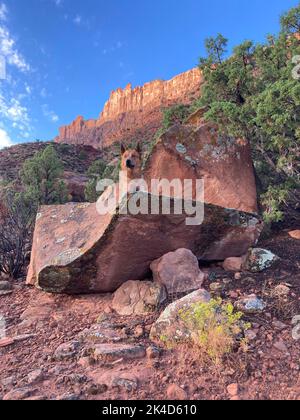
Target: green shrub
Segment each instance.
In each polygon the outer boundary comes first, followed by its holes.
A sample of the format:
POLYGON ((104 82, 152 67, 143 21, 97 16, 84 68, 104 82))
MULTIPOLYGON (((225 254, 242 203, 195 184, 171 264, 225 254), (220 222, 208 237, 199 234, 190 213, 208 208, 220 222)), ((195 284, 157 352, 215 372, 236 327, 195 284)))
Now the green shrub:
POLYGON ((67 202, 67 189, 63 179, 64 169, 63 164, 59 158, 53 146, 49 144, 43 151, 36 153, 34 157, 25 161, 20 174, 25 193, 30 195, 31 197, 35 197, 35 199, 40 205, 61 204, 67 202))
POLYGON ((164 131, 167 130, 174 125, 179 124, 183 124, 186 118, 190 115, 190 111, 189 106, 183 105, 184 104, 179 104, 166 109, 163 112, 163 117, 162 128, 164 131))
POLYGON ((90 167, 87 172, 89 180, 85 189, 85 196, 87 201, 92 202, 96 202, 102 193, 101 191, 97 191, 97 186, 98 182, 102 179, 110 179, 115 182, 118 182, 119 178, 119 174, 121 161, 119 160, 118 164, 114 166, 115 165, 108 165, 102 160, 96 160, 90 167))
POLYGON ((232 303, 223 304, 221 299, 213 299, 207 303, 199 303, 192 305, 192 307, 186 310, 182 310, 179 315, 186 326, 192 333, 192 338, 194 343, 200 351, 201 355, 210 359, 213 363, 218 364, 222 361, 223 356, 231 352, 238 338, 242 336, 244 331, 249 328, 248 324, 244 323, 241 319, 243 315, 241 312, 235 312, 232 303))

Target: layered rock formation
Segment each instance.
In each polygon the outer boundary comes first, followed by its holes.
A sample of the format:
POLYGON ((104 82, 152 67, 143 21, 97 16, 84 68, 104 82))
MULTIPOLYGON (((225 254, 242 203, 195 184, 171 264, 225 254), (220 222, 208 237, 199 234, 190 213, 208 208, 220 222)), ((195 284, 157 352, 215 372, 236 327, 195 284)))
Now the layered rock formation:
POLYGON ((198 69, 193 69, 175 77, 168 81, 157 80, 146 84, 141 87, 132 88, 130 84, 124 89, 118 89, 112 93, 102 112, 97 120, 86 120, 81 116, 77 117, 71 124, 60 128, 59 136, 54 141, 61 143, 86 144, 99 148, 104 148, 117 141, 124 140, 135 140, 151 138, 160 126, 162 117, 162 109, 178 103, 190 104, 199 95, 202 82, 202 75, 198 69))

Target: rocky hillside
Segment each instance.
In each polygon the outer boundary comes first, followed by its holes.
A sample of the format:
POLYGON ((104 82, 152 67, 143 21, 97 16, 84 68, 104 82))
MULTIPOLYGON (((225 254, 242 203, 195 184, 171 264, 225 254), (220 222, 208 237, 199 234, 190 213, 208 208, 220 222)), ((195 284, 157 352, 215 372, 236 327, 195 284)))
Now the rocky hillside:
POLYGON ((102 157, 102 153, 90 146, 79 146, 64 144, 60 144, 45 142, 36 142, 32 143, 20 144, 6 149, 0 150, 0 180, 7 181, 13 181, 18 179, 20 171, 24 162, 28 159, 33 157, 36 153, 45 149, 49 144, 53 144, 58 155, 64 165, 64 177, 69 189, 73 201, 80 201, 84 200, 84 188, 87 181, 86 173, 91 164, 96 160, 102 157))
POLYGON ((175 77, 168 81, 157 80, 147 83, 143 86, 132 89, 130 84, 124 89, 118 89, 112 92, 110 97, 98 119, 94 120, 86 120, 81 116, 77 117, 71 124, 60 128, 59 136, 54 140, 58 143, 66 143, 91 145, 97 148, 105 148, 115 142, 123 140, 144 140, 151 139, 153 135, 161 125, 162 115, 162 109, 179 103, 190 104, 193 100, 199 96, 202 80, 202 75, 198 69, 193 69, 175 77))

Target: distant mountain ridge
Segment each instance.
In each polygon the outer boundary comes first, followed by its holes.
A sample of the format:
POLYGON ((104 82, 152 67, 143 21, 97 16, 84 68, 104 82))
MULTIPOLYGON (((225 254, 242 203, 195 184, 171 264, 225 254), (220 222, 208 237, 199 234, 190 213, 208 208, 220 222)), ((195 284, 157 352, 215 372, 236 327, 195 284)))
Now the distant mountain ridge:
POLYGON ((118 141, 137 140, 150 139, 160 126, 162 118, 162 109, 180 103, 189 104, 200 95, 200 91, 203 80, 201 72, 198 68, 194 68, 175 77, 168 81, 158 80, 147 83, 140 87, 133 88, 130 84, 124 89, 118 89, 112 92, 109 99, 106 103, 98 119, 85 120, 82 116, 77 117, 70 125, 61 127, 57 136, 54 142, 61 143, 79 144, 90 145, 99 149, 105 148, 118 141))

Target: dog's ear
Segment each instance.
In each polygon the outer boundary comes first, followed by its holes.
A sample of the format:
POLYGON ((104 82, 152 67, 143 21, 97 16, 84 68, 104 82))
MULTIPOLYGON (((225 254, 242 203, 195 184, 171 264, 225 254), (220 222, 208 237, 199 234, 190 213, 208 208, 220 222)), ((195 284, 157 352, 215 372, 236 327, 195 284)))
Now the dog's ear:
POLYGON ((125 153, 126 149, 125 145, 122 143, 121 144, 120 148, 121 152, 122 155, 125 153))
POLYGON ((142 154, 142 150, 140 142, 138 142, 136 146, 136 151, 141 155, 142 154))

